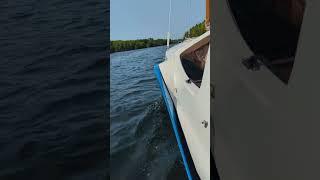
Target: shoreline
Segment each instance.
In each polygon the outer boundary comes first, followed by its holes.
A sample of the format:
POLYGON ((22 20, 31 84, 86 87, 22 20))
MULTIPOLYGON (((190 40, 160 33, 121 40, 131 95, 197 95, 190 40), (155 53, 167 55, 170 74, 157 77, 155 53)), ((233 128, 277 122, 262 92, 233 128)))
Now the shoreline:
MULTIPOLYGON (((163 46, 167 44, 167 40, 165 39, 156 39, 150 38, 148 39, 129 40, 115 40, 111 41, 110 46, 110 53, 121 52, 125 51, 134 50, 152 47, 163 46)), ((179 39, 172 39, 171 41, 170 39, 170 44, 175 44, 183 40, 179 39)))
POLYGON ((145 47, 139 48, 126 50, 116 51, 112 52, 111 50, 110 53, 111 54, 121 52, 125 52, 129 51, 140 50, 150 48, 164 46, 166 45, 157 45, 159 46, 145 47))

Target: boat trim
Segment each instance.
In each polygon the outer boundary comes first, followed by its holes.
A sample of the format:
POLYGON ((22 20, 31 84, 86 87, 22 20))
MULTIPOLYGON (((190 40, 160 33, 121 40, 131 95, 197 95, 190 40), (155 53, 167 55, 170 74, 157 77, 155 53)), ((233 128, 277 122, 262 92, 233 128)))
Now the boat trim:
POLYGON ((172 125, 174 132, 178 145, 183 161, 186 172, 189 180, 196 179, 200 179, 198 175, 194 165, 186 142, 180 125, 174 105, 163 78, 158 64, 157 63, 154 67, 154 71, 160 86, 161 92, 167 108, 172 125), (187 162, 192 162, 190 163, 187 162))

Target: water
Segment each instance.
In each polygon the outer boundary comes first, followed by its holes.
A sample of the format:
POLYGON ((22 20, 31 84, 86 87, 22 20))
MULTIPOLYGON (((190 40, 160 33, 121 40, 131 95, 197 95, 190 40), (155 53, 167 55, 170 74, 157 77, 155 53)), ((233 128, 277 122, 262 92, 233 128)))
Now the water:
POLYGON ((176 140, 172 131, 170 121, 153 69, 154 65, 163 61, 166 47, 158 47, 136 50, 111 54, 111 62, 110 66, 111 74, 110 80, 111 106, 110 110, 111 116, 110 133, 110 165, 111 179, 123 180, 126 179, 152 180, 177 179, 187 179, 184 169, 183 164, 176 140))
POLYGON ((108 19, 109 3, 104 1, 96 0, 80 0, 76 1, 54 0, 47 1, 31 0, 10 0, 1 2, 0 9, 0 136, 0 179, 106 179, 108 171, 107 166, 108 151, 107 140, 108 136, 106 116, 106 100, 108 92, 106 85, 107 60, 106 55, 108 33, 106 20, 108 19))

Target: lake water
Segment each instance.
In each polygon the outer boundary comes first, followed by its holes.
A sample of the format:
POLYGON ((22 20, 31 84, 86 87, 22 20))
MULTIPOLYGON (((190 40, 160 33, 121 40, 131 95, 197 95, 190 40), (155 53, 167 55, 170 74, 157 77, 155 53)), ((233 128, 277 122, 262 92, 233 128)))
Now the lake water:
POLYGON ((108 133, 107 129, 106 104, 108 92, 106 85, 107 63, 106 52, 108 41, 107 23, 109 7, 108 1, 92 0, 67 1, 61 0, 40 1, 36 0, 12 0, 1 2, 0 9, 0 142, 0 180, 22 179, 31 180, 85 180, 89 179, 100 180, 107 179, 108 152, 109 148, 107 143, 108 133))
POLYGON ((110 132, 110 171, 111 179, 124 180, 128 179, 151 180, 178 179, 187 179, 182 160, 175 137, 172 130, 169 117, 153 70, 154 65, 163 61, 166 48, 165 46, 142 49, 111 54, 110 71, 110 99, 110 113, 111 117, 110 132))

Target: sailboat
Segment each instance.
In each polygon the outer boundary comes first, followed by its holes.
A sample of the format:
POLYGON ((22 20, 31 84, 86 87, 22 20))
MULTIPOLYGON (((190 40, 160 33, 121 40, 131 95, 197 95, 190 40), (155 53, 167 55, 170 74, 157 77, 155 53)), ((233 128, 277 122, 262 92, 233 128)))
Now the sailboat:
POLYGON ((319 75, 319 48, 316 44, 319 39, 319 28, 315 27, 320 16, 320 2, 311 0, 215 0, 213 6, 214 30, 212 34, 208 32, 199 37, 185 41, 167 50, 165 61, 155 66, 155 70, 183 159, 186 171, 189 179, 210 179, 210 166, 215 166, 219 178, 225 180, 262 180, 279 179, 284 180, 319 179, 320 145, 319 141, 320 133, 319 95, 320 89, 319 83, 315 80, 319 75), (210 61, 210 45, 212 45, 213 54, 210 61))
MULTIPOLYGON (((167 108, 175 135, 183 161, 187 176, 189 180, 196 179, 210 179, 210 33, 209 29, 210 25, 210 11, 209 0, 206 0, 206 18, 205 23, 208 30, 199 37, 187 39, 180 43, 172 47, 167 49, 165 56, 165 61, 159 64, 155 65, 154 70, 159 83, 163 98, 167 108)), ((169 44, 170 35, 168 32, 168 48, 169 44)), ((169 16, 169 28, 170 26, 170 14, 169 16)), ((170 7, 171 10, 171 2, 170 7)))

